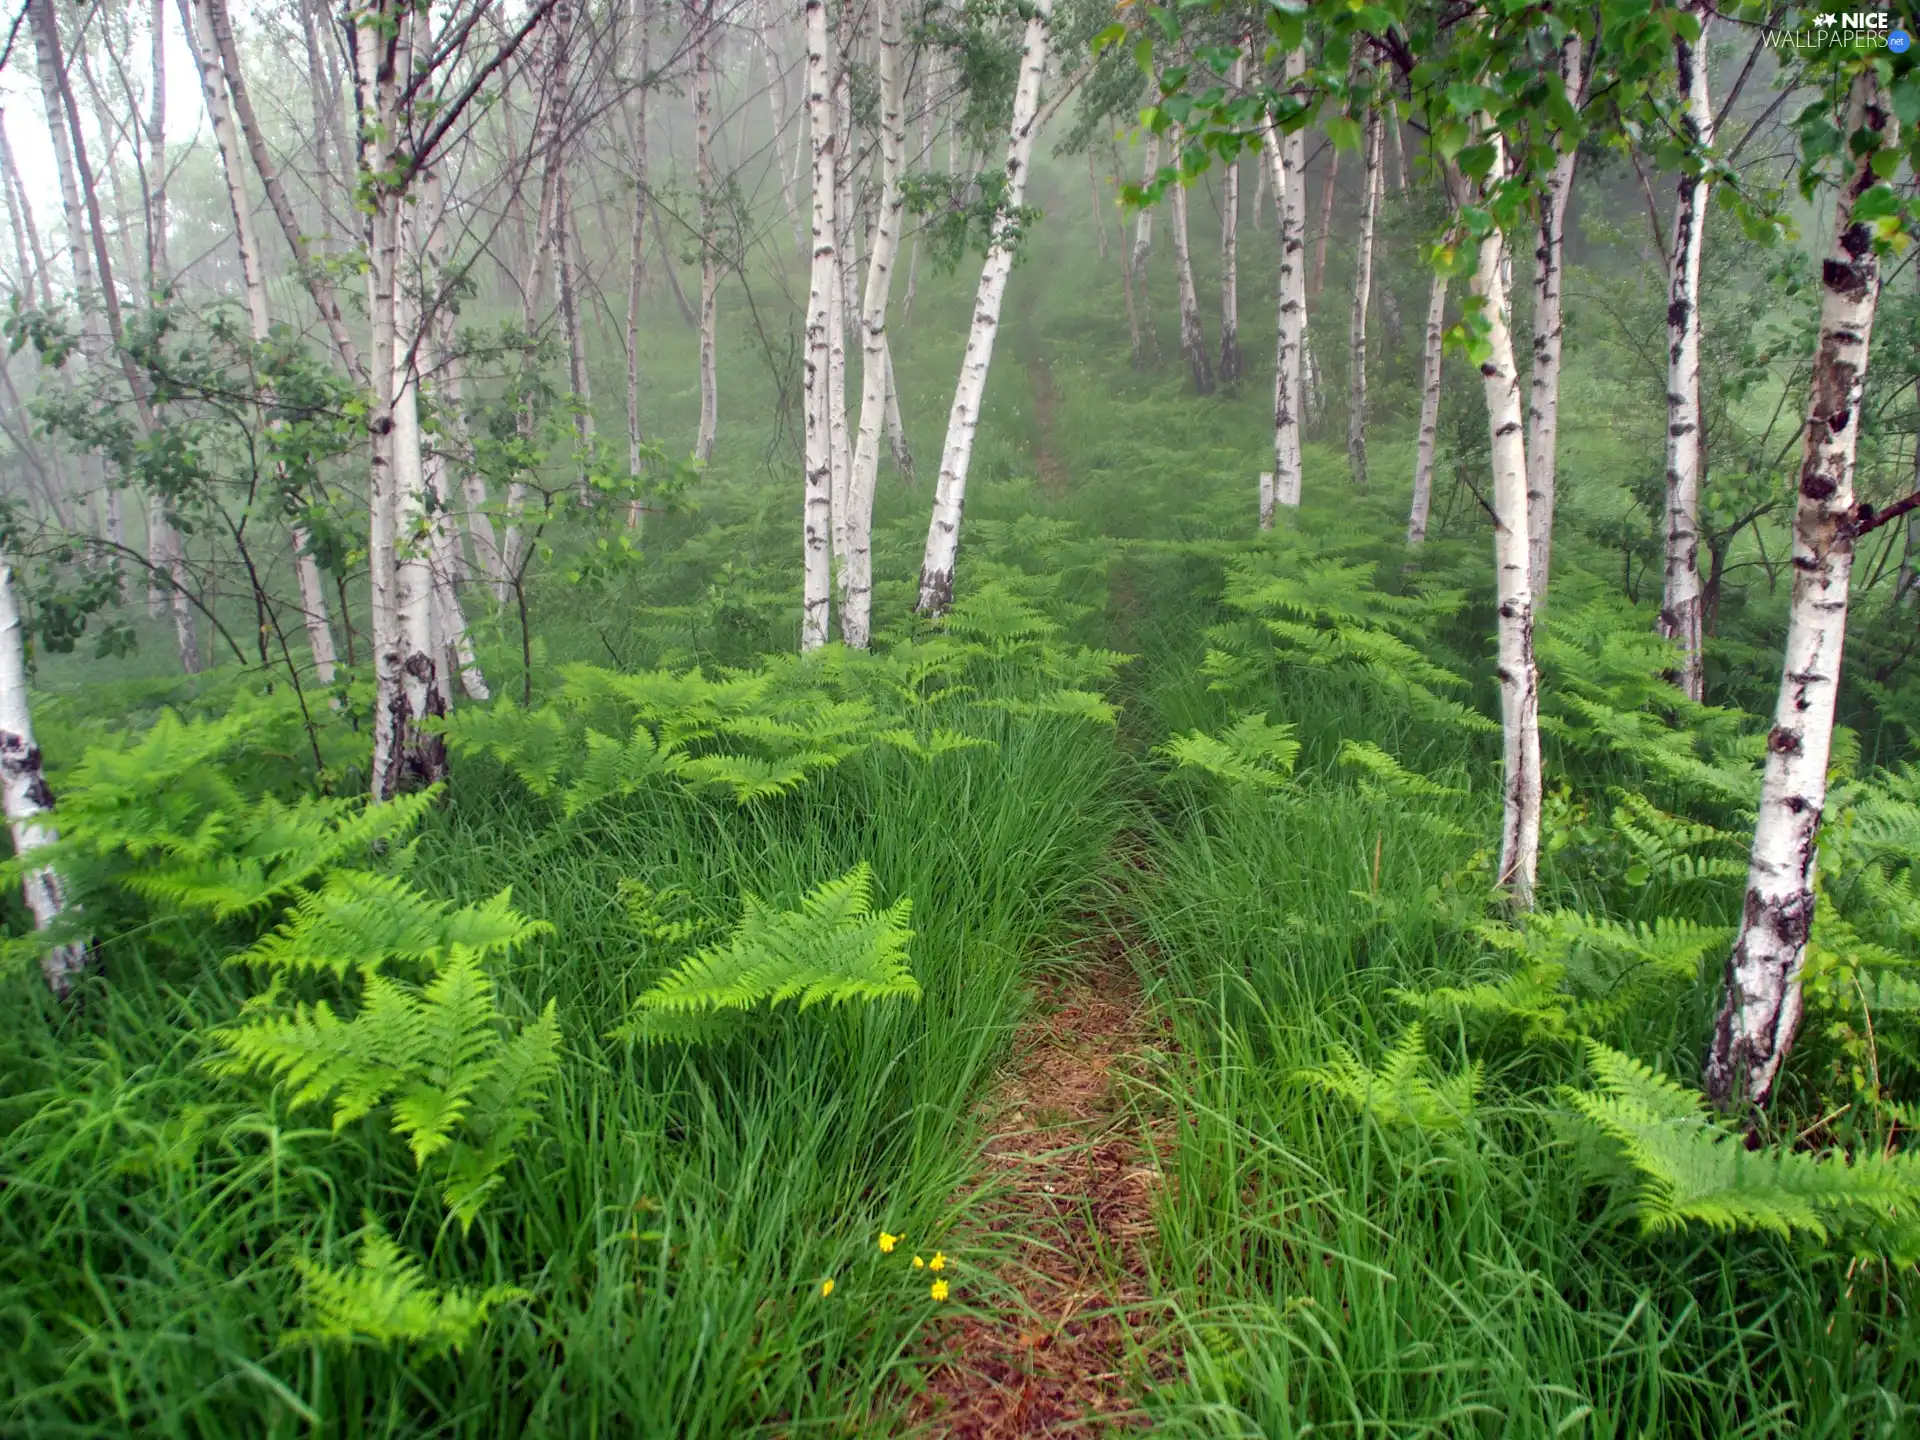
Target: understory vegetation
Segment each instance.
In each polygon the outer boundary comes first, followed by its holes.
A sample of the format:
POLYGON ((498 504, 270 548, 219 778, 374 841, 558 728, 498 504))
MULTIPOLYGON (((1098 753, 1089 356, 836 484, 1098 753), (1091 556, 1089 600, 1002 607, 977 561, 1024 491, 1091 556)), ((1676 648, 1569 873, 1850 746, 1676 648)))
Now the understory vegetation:
MULTIPOLYGON (((872 525, 872 646, 794 647, 811 622, 798 568, 806 261, 769 195, 729 199, 782 234, 725 268, 716 383, 728 409, 704 462, 680 458, 702 426, 700 334, 657 283, 635 302, 649 436, 631 465, 578 425, 592 401, 501 377, 566 362, 518 333, 504 290, 471 295, 468 406, 428 393, 428 434, 464 429, 476 470, 525 488, 519 571, 462 579, 465 633, 491 693, 410 717, 443 774, 381 796, 371 732, 391 710, 363 601, 364 516, 258 500, 262 474, 340 468, 366 417, 332 389, 296 424, 306 362, 247 348, 230 320, 178 314, 130 345, 176 418, 136 441, 67 393, 34 433, 147 475, 246 453, 243 503, 208 481, 189 540, 254 561, 241 531, 308 523, 346 645, 330 682, 297 664, 296 549, 194 599, 210 664, 178 674, 175 617, 132 577, 5 523, 26 611, 33 716, 56 835, 7 861, 0 1018, 0 1431, 23 1436, 718 1437, 945 1434, 929 1377, 958 1361, 962 1318, 1022 1315, 1013 1235, 979 1222, 1012 1178, 987 1164, 987 1096, 1046 987, 1100 937, 1132 968, 1157 1037, 1117 1087, 1158 1184, 1120 1368, 1132 1418, 1170 1436, 1913 1436, 1920 1417, 1920 619, 1908 526, 1863 537, 1817 854, 1799 1036, 1764 1106, 1714 1107, 1700 1083, 1743 910, 1794 576, 1795 435, 1815 330, 1817 256, 1729 233, 1701 280, 1711 472, 1703 488, 1704 699, 1688 698, 1662 612, 1665 269, 1618 217, 1641 200, 1631 166, 1598 154, 1575 192, 1552 586, 1532 597, 1544 793, 1530 910, 1502 873, 1503 731, 1487 412, 1468 335, 1447 352, 1425 542, 1408 545, 1433 197, 1385 197, 1376 274, 1397 338, 1375 337, 1364 487, 1349 472, 1344 233, 1310 312, 1322 409, 1303 418, 1302 502, 1257 531, 1257 476, 1275 463, 1271 332, 1249 323, 1243 371, 1202 396, 1178 357, 1168 268, 1127 270, 1134 210, 1110 203, 1140 162, 1065 111, 1039 149, 977 437, 952 604, 914 613, 956 362, 976 321, 965 207, 932 182, 914 297, 887 328, 910 469, 882 463, 872 525), (275 375, 286 413, 235 421, 227 385, 256 364, 275 375), (49 866, 66 890, 51 924, 18 897, 49 866), (41 968, 64 945, 89 957, 63 999, 41 968), (1153 300, 1168 354, 1142 353, 1153 300)), ((1899 490, 1913 461, 1919 311, 1909 275, 1885 281, 1861 493, 1899 490)), ((1280 251, 1272 203, 1238 235, 1246 310, 1269 318, 1280 251)), ((1220 288, 1218 174, 1189 188, 1201 287, 1220 288)), ((607 405, 627 373, 611 318, 580 365, 607 405)), ((20 355, 54 345, 30 301, 9 322, 20 355)), ((604 214, 573 241, 615 253, 604 214)))

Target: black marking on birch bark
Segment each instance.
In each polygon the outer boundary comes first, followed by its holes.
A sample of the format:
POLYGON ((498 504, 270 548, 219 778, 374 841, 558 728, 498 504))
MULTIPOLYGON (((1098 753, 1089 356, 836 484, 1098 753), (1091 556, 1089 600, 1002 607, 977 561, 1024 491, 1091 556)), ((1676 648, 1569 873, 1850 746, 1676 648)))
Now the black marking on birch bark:
POLYGON ((1803 496, 1817 502, 1824 502, 1833 496, 1838 488, 1837 482, 1812 467, 1803 474, 1800 488, 1803 496))
POLYGON ((953 593, 953 575, 950 568, 923 572, 921 586, 920 613, 925 616, 936 617, 942 614, 951 606, 953 593))
POLYGON ((42 810, 51 809, 56 800, 42 773, 42 755, 40 749, 15 732, 0 730, 0 772, 10 778, 24 778, 26 798, 42 810))
POLYGON ((1517 422, 1510 421, 1500 426, 1496 432, 1496 436, 1506 436, 1517 432, 1521 429, 1521 425, 1517 422))
POLYGON ((1850 421, 1851 415, 1850 408, 1842 407, 1830 415, 1827 419, 1827 424, 1830 434, 1837 435, 1844 432, 1850 421))
MULTIPOLYGON (((1866 267, 1857 263, 1851 264, 1829 257, 1823 261, 1822 278, 1826 288, 1856 302, 1864 298, 1867 290, 1866 267)), ((1841 244, 1847 244, 1844 236, 1841 244)))
MULTIPOLYGON (((1687 325, 1692 309, 1690 302, 1683 298, 1671 301, 1667 311, 1667 322, 1670 328, 1681 329, 1687 325)), ((1679 347, 1677 342, 1673 350, 1676 357, 1679 347)))
POLYGON ((1493 361, 1489 360, 1480 366, 1480 373, 1487 378, 1496 378, 1499 374, 1499 368, 1493 361))
MULTIPOLYGON (((401 739, 400 780, 426 786, 444 779, 447 771, 447 757, 444 737, 409 722, 404 730, 396 730, 396 738, 401 739)), ((437 682, 437 669, 432 657, 416 651, 403 664, 402 668, 409 677, 426 684, 426 698, 421 718, 443 718, 447 712, 445 698, 437 682)), ((395 712, 406 705, 404 687, 395 712)))
POLYGON ((1787 754, 1798 753, 1802 747, 1802 738, 1798 731, 1785 727, 1776 726, 1769 732, 1767 748, 1774 753, 1787 754))
POLYGON ((1842 234, 1839 240, 1840 247, 1857 261, 1869 254, 1872 249, 1871 233, 1868 226, 1861 222, 1855 222, 1842 234))

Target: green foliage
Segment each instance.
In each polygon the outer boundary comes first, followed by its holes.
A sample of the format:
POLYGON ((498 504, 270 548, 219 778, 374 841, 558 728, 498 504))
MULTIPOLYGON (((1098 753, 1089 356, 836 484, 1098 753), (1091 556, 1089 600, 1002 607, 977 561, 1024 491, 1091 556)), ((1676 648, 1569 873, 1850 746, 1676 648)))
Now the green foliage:
POLYGON ((1920 1255, 1920 1165, 1908 1155, 1816 1156, 1784 1146, 1750 1148, 1744 1136, 1709 1120, 1702 1097, 1624 1054, 1591 1040, 1586 1053, 1600 1091, 1568 1089, 1562 1092, 1575 1111, 1615 1146, 1635 1174, 1634 1209, 1645 1230, 1675 1230, 1695 1222, 1719 1230, 1761 1229, 1787 1236, 1802 1231, 1822 1240, 1844 1234, 1863 1255, 1885 1254, 1905 1265, 1920 1255))
POLYGON ((700 950, 680 962, 638 998, 628 1019, 614 1034, 619 1038, 647 1043, 710 1038, 714 1016, 795 1001, 802 1010, 818 1004, 870 1003, 891 998, 919 999, 921 988, 906 965, 911 900, 904 897, 881 911, 872 909, 872 869, 863 863, 841 877, 813 888, 794 911, 777 911, 746 895, 742 918, 725 943, 700 950))
POLYGON ((380 1345, 413 1345, 426 1355, 461 1350, 485 1324, 492 1309, 531 1298, 529 1292, 514 1286, 498 1285, 479 1290, 464 1288, 437 1289, 427 1286, 419 1260, 407 1254, 375 1225, 362 1238, 359 1255, 351 1266, 335 1269, 306 1258, 296 1258, 308 1322, 291 1336, 329 1342, 371 1341, 380 1345))
POLYGON ((1454 1075, 1431 1073, 1423 1026, 1415 1021, 1384 1056, 1378 1068, 1368 1067, 1348 1045, 1335 1045, 1322 1064, 1295 1072, 1298 1078, 1313 1087, 1341 1099, 1383 1125, 1428 1130, 1459 1129, 1472 1117, 1475 1097, 1483 1085, 1483 1071, 1478 1062, 1454 1075))
POLYGON ((1232 783, 1270 791, 1286 785, 1301 749, 1291 724, 1270 724, 1263 713, 1245 714, 1217 738, 1200 732, 1176 736, 1158 750, 1180 768, 1197 769, 1232 783))

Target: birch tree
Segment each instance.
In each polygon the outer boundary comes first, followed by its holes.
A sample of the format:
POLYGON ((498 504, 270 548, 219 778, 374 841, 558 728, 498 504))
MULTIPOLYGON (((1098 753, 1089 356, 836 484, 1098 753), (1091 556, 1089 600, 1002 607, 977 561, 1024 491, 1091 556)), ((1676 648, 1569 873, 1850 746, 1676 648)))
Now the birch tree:
MULTIPOLYGON (((1138 320, 1133 326, 1134 364, 1158 363, 1160 357, 1159 344, 1153 320, 1146 280, 1147 264, 1152 248, 1152 207, 1142 204, 1135 215, 1135 233, 1127 264, 1130 303, 1138 306, 1138 320)), ((1143 164, 1143 183, 1150 182, 1159 169, 1160 136, 1150 131, 1146 137, 1143 164)))
MULTIPOLYGON (((1275 468, 1270 482, 1263 480, 1259 518, 1260 529, 1273 529, 1275 506, 1299 507, 1303 489, 1301 427, 1304 404, 1303 355, 1306 314, 1305 254, 1304 133, 1297 128, 1283 134, 1270 115, 1265 118, 1264 151, 1277 210, 1280 247, 1274 406, 1275 468)), ((1298 85, 1305 70, 1305 54, 1297 47, 1286 56, 1285 77, 1289 87, 1298 85)))
MULTIPOLYGON (((0 555, 0 792, 16 855, 26 858, 59 838, 49 815, 55 799, 42 773, 42 757, 34 736, 26 675, 24 632, 14 589, 12 562, 0 555)), ((62 917, 67 905, 63 879, 50 865, 27 870, 23 880, 23 895, 37 930, 46 930, 62 917)), ((66 998, 86 967, 88 946, 80 939, 51 945, 41 957, 42 974, 55 997, 66 998)))
POLYGON ((1019 211, 1024 201, 1042 82, 1046 68, 1052 0, 1035 0, 1025 31, 1003 178, 1002 210, 995 217, 974 305, 972 321, 949 419, 921 572, 917 610, 922 616, 939 616, 951 605, 968 469, 1005 289, 1013 262, 1019 211))
POLYGON ((1884 198, 1873 163, 1896 144, 1899 129, 1870 62, 1853 76, 1841 134, 1849 138, 1848 170, 1835 201, 1830 239, 1822 266, 1822 297, 1794 519, 1788 631, 1773 729, 1769 732, 1742 917, 1725 969, 1723 1001, 1714 1026, 1704 1068, 1705 1091, 1719 1105, 1761 1104, 1771 1095, 1802 1016, 1801 974, 1814 916, 1816 840, 1824 807, 1856 541, 1865 519, 1854 504, 1854 470, 1881 269, 1866 197, 1884 198))
MULTIPOLYGON (((1214 375, 1204 335, 1193 271, 1189 238, 1187 192, 1184 174, 1171 186, 1171 222, 1179 301, 1181 348, 1188 365, 1195 393, 1201 395, 1211 394, 1214 388, 1214 375)), ((1172 130, 1171 143, 1176 169, 1181 167, 1184 147, 1179 129, 1176 125, 1172 130)))
POLYGON ((800 647, 804 652, 824 645, 829 637, 832 577, 833 471, 831 396, 831 313, 838 305, 836 254, 837 129, 833 103, 833 81, 825 0, 805 0, 807 106, 811 155, 811 219, 812 255, 806 324, 804 427, 805 494, 802 519, 804 588, 800 647))
POLYGON ((700 414, 694 455, 703 463, 711 459, 717 433, 717 313, 720 264, 716 226, 716 176, 713 158, 714 19, 713 0, 698 0, 689 6, 693 38, 695 145, 701 267, 700 324, 700 414))
MULTIPOLYGON (((1544 603, 1549 582, 1557 481, 1557 427, 1563 332, 1563 275, 1566 228, 1578 153, 1577 139, 1568 138, 1539 190, 1534 273, 1533 345, 1527 440, 1530 570, 1532 588, 1538 600, 1544 603)), ((1577 31, 1569 31, 1559 50, 1559 79, 1569 108, 1576 112, 1584 105, 1586 80, 1582 39, 1577 31)))
POLYGON ((1441 394, 1445 308, 1450 279, 1444 270, 1436 270, 1430 282, 1430 296, 1423 336, 1421 402, 1416 441, 1415 466, 1406 542, 1411 549, 1421 546, 1426 538, 1432 499, 1432 487, 1441 394))
MULTIPOLYGON (((1704 695, 1702 588, 1698 563, 1700 494, 1703 464, 1703 422, 1701 407, 1699 288, 1709 185, 1705 171, 1690 159, 1688 172, 1679 182, 1671 246, 1667 310, 1667 411, 1664 591, 1659 623, 1661 633, 1678 643, 1681 653, 1679 685, 1691 700, 1700 701, 1704 695)), ((1680 123, 1684 140, 1695 154, 1712 146, 1714 134, 1706 47, 1711 12, 1696 9, 1700 30, 1694 41, 1681 32, 1675 39, 1676 75, 1681 96, 1680 123)))
POLYGON ((847 645, 865 649, 870 643, 872 513, 877 483, 881 430, 885 428, 892 381, 886 321, 904 204, 902 184, 905 153, 905 104, 898 0, 878 0, 878 71, 881 178, 862 309, 863 364, 860 418, 848 487, 847 572, 842 592, 841 635, 847 645))
MULTIPOLYGON (((1219 383, 1231 392, 1237 389, 1242 369, 1242 359, 1238 336, 1237 271, 1238 228, 1240 203, 1240 168, 1237 156, 1226 164, 1223 177, 1221 246, 1222 250, 1221 317, 1219 383)), ((1236 93, 1244 87, 1246 75, 1245 45, 1234 61, 1231 83, 1236 93)), ((1105 242, 1103 228, 1101 235, 1103 258, 1105 242)))
POLYGON ((1351 478, 1356 488, 1365 491, 1368 482, 1366 440, 1367 402, 1367 329, 1372 281, 1375 233, 1381 189, 1382 115, 1378 104, 1369 107, 1365 128, 1361 214, 1357 248, 1350 329, 1348 447, 1351 478))

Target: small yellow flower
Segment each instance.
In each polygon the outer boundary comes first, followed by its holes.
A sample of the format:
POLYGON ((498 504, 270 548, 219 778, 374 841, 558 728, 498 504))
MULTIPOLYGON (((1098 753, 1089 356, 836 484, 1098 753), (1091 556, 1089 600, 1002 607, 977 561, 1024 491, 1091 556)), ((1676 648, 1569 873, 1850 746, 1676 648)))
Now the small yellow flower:
POLYGON ((943 1253, 937 1252, 928 1265, 929 1270, 937 1273, 945 1269, 947 1265, 947 1260, 943 1253))
POLYGON ((895 1248, 902 1236, 896 1235, 882 1231, 878 1242, 880 1251, 884 1254, 890 1254, 895 1248))
POLYGON ((917 1270, 925 1268, 926 1264, 922 1257, 917 1254, 912 1257, 912 1267, 917 1270))
POLYGON ((932 1299, 937 1302, 946 1300, 950 1292, 947 1280, 942 1279, 934 1281, 930 1289, 930 1294, 932 1299))
POLYGON ((823 1280, 820 1285, 818 1291, 820 1297, 825 1298, 831 1295, 835 1288, 835 1280, 830 1277, 823 1280))

